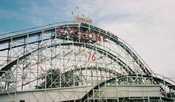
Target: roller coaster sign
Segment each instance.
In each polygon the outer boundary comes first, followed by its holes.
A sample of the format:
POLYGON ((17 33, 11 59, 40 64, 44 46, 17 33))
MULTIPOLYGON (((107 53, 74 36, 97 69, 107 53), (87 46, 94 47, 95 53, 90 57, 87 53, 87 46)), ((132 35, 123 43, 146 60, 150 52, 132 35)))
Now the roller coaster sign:
POLYGON ((56 29, 57 37, 64 39, 68 39, 76 41, 86 42, 89 43, 87 42, 92 43, 97 42, 101 42, 105 41, 105 38, 99 34, 98 33, 86 30, 87 31, 81 31, 80 29, 80 32, 77 28, 69 27, 67 28, 61 27, 56 29))
POLYGON ((77 22, 84 23, 92 23, 92 20, 91 19, 86 17, 87 18, 84 17, 76 16, 75 19, 77 22))

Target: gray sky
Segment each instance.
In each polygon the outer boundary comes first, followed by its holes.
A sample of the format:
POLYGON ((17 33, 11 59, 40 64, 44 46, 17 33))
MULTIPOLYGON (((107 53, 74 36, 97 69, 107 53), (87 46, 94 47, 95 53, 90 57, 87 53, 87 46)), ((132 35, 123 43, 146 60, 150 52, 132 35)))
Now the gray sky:
POLYGON ((101 9, 103 13, 98 14, 105 17, 101 17, 101 21, 102 22, 98 21, 98 25, 108 30, 113 32, 130 44, 139 54, 146 62, 151 68, 154 71, 163 75, 165 75, 174 79, 175 79, 175 27, 174 29, 175 21, 175 11, 174 13, 175 5, 175 1, 173 0, 131 0, 133 1, 125 0, 115 0, 108 2, 103 2, 106 0, 100 0, 95 3, 99 4, 94 8, 98 9, 97 11, 101 9), (105 7, 105 9, 102 8, 105 7))
POLYGON ((174 29, 175 21, 175 0, 63 0, 65 1, 59 0, 32 0, 28 1, 20 0, 13 1, 9 0, 0 0, 0 33, 8 32, 11 31, 18 30, 30 27, 40 25, 67 20, 72 20, 71 12, 74 10, 76 6, 79 6, 80 12, 91 17, 93 20, 93 24, 97 25, 97 26, 107 30, 114 33, 131 45, 146 62, 150 66, 152 70, 165 76, 173 78, 175 80, 175 47, 175 27, 174 29))

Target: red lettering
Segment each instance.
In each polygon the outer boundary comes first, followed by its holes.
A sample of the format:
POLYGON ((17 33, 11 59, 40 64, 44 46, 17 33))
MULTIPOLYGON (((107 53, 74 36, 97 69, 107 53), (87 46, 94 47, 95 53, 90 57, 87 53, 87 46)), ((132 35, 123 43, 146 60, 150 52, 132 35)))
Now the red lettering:
POLYGON ((89 53, 88 61, 95 61, 96 60, 96 56, 95 52, 93 53, 89 53))

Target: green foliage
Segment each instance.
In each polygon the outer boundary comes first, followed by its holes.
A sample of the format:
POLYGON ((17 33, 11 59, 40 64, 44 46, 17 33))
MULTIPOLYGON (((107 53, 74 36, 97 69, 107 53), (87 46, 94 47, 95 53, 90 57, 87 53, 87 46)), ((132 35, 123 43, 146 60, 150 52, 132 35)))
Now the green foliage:
POLYGON ((74 86, 72 85, 78 86, 79 77, 72 72, 72 71, 64 73, 61 73, 59 69, 49 69, 45 75, 43 75, 42 80, 44 80, 43 82, 36 86, 35 85, 36 89, 51 88, 63 87, 67 87, 74 86))

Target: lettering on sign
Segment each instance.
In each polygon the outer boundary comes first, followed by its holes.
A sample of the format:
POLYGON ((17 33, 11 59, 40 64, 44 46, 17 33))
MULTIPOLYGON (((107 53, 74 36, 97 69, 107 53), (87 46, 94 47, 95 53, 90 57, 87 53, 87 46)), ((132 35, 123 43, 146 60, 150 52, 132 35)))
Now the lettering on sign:
POLYGON ((96 56, 95 52, 91 53, 93 52, 90 52, 88 57, 88 61, 96 61, 96 56))
POLYGON ((56 29, 57 37, 67 39, 78 41, 85 42, 102 42, 104 41, 104 37, 97 33, 90 31, 79 31, 78 28, 68 27, 69 28, 63 27, 58 28, 56 29))
POLYGON ((75 19, 77 22, 84 23, 92 23, 92 20, 91 19, 86 17, 87 18, 84 17, 76 16, 75 19))

